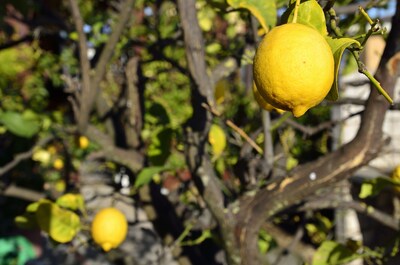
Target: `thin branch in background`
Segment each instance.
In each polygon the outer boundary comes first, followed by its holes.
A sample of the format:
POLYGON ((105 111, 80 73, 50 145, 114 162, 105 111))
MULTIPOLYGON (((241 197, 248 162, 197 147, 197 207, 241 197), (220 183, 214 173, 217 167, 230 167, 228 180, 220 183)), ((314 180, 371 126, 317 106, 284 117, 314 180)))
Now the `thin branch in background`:
MULTIPOLYGON (((271 117, 270 112, 267 111, 262 109, 262 120, 264 136, 264 149, 265 153, 264 155, 264 159, 267 165, 272 168, 272 167, 274 160, 274 153, 272 135, 272 128, 271 117)), ((252 33, 255 43, 259 43, 260 39, 260 37, 258 34, 258 28, 259 24, 257 19, 253 16, 251 16, 251 19, 252 33)), ((251 85, 253 85, 253 82, 251 82, 251 85)))
POLYGON ((125 27, 132 15, 134 0, 127 0, 123 3, 118 16, 119 19, 114 28, 101 54, 93 75, 91 79, 91 68, 87 53, 88 50, 87 45, 87 40, 83 29, 84 23, 76 0, 70 0, 70 5, 79 39, 79 50, 82 81, 82 91, 80 95, 79 113, 76 117, 78 122, 78 127, 82 134, 87 129, 90 113, 93 107, 97 93, 98 93, 100 83, 106 72, 107 66, 115 50, 116 46, 125 27))
POLYGON ((0 195, 3 196, 13 197, 29 201, 37 201, 45 197, 45 194, 33 190, 20 187, 17 186, 13 184, 11 184, 3 191, 0 190, 0 195))
POLYGON ((79 8, 77 0, 69 0, 70 6, 74 21, 76 30, 78 35, 79 47, 79 53, 81 73, 82 83, 82 89, 80 94, 78 98, 80 103, 79 107, 80 109, 79 113, 75 113, 78 122, 78 126, 81 131, 85 131, 89 117, 89 114, 91 107, 87 102, 94 93, 91 90, 90 69, 90 64, 87 52, 88 51, 87 40, 86 36, 83 29, 84 28, 84 24, 79 8))
POLYGON ((125 72, 125 76, 127 84, 126 99, 127 97, 126 108, 126 119, 127 121, 125 126, 126 134, 126 139, 127 143, 130 148, 137 148, 140 143, 140 134, 142 130, 143 126, 143 115, 141 107, 139 84, 138 72, 139 62, 139 57, 133 57, 127 62, 127 66, 125 72))
POLYGON ((316 251, 312 246, 302 242, 300 236, 302 231, 298 231, 295 236, 289 234, 277 226, 271 223, 267 222, 261 227, 271 235, 280 247, 286 249, 290 252, 294 253, 298 255, 307 263, 311 264, 314 255, 316 251))
POLYGON ((54 139, 53 135, 40 140, 29 150, 25 152, 20 153, 15 156, 13 160, 4 166, 0 168, 0 176, 4 175, 6 173, 19 164, 20 162, 29 158, 32 156, 36 148, 43 146, 50 142, 50 141, 54 139))
MULTIPOLYGON (((244 138, 258 153, 263 154, 263 152, 262 148, 257 145, 251 137, 250 138, 246 132, 245 132, 239 127, 230 120, 229 119, 225 119, 224 122, 227 123, 225 124, 231 128, 244 138)), ((221 117, 222 114, 220 113, 212 107, 204 103, 202 105, 203 108, 210 112, 217 117, 221 117)))
POLYGON ((301 211, 312 210, 317 210, 333 208, 347 208, 352 209, 369 217, 396 231, 400 231, 398 220, 392 216, 381 211, 373 207, 362 202, 356 201, 349 201, 335 200, 325 200, 311 201, 306 203, 298 209, 301 211))
POLYGON ((214 68, 211 73, 211 78, 213 85, 212 84, 213 88, 217 82, 223 78, 228 76, 238 69, 238 67, 239 67, 237 62, 234 58, 230 57, 224 60, 216 66, 214 68))
POLYGON ((320 123, 319 125, 314 127, 308 126, 303 125, 291 119, 288 119, 283 122, 285 123, 300 131, 306 136, 311 136, 316 134, 324 130, 330 129, 331 128, 340 123, 342 123, 348 119, 355 116, 359 115, 364 111, 358 111, 360 112, 353 113, 346 117, 342 119, 338 120, 332 120, 320 123))
POLYGON ((111 138, 105 133, 101 131, 97 128, 95 126, 89 125, 86 134, 88 138, 100 145, 102 149, 102 153, 104 154, 106 158, 110 160, 118 163, 127 167, 133 172, 137 172, 143 167, 143 163, 144 159, 143 155, 137 151, 133 149, 124 149, 116 147, 112 138, 111 138))
POLYGON ((124 29, 132 15, 135 0, 126 0, 121 6, 120 12, 118 15, 119 20, 113 28, 110 36, 101 54, 98 62, 95 68, 95 72, 92 81, 92 88, 93 92, 92 96, 94 97, 97 93, 100 81, 103 79, 109 62, 111 58, 114 53, 116 46, 122 34, 124 29))

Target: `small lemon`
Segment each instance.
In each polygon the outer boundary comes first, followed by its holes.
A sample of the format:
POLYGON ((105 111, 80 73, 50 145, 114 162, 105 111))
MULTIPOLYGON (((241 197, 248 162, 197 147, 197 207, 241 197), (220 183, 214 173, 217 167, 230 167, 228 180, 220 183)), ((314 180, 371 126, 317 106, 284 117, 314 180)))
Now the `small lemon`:
POLYGON ((64 168, 64 163, 62 159, 58 158, 53 162, 53 167, 58 170, 62 170, 60 169, 64 168))
POLYGON ((215 124, 212 124, 209 132, 208 139, 209 143, 211 144, 212 150, 213 153, 215 157, 219 157, 223 152, 226 146, 226 137, 225 133, 221 127, 215 124))
POLYGON ((84 136, 80 136, 79 139, 79 147, 82 149, 86 149, 89 145, 89 140, 88 138, 84 136))
POLYGON ((285 111, 280 109, 273 106, 264 99, 259 92, 254 82, 252 88, 254 97, 259 106, 264 109, 268 111, 275 111, 281 114, 285 112, 285 111))
MULTIPOLYGON (((392 172, 391 177, 392 179, 398 182, 400 182, 400 165, 395 168, 394 169, 392 172)), ((400 186, 395 186, 395 190, 398 192, 400 192, 400 186)))
POLYGON ((119 246, 125 239, 127 234, 128 228, 127 220, 125 216, 122 212, 115 208, 111 207, 107 208, 104 208, 97 213, 93 219, 91 229, 93 239, 106 253, 110 250, 119 246))
POLYGON ((308 109, 317 105, 326 97, 334 81, 334 60, 332 52, 327 42, 319 32, 308 26, 296 23, 289 23, 273 28, 263 39, 257 49, 254 59, 254 80, 258 90, 264 99, 272 105, 283 110, 291 111, 295 117, 302 116, 308 109))

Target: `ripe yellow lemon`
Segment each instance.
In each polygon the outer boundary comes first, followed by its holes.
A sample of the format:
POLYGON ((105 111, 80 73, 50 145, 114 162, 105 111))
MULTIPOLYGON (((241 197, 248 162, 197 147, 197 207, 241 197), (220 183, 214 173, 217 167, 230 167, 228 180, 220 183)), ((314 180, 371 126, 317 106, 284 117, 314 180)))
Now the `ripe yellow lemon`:
MULTIPOLYGON (((399 165, 392 171, 391 178, 394 180, 398 182, 400 182, 400 165, 399 165)), ((400 192, 400 186, 396 186, 395 189, 398 192, 400 192)))
POLYGON ((224 130, 219 126, 215 124, 212 124, 209 132, 208 139, 209 142, 212 148, 212 151, 215 157, 219 157, 223 152, 226 147, 226 136, 224 130))
POLYGON ((78 140, 79 140, 79 147, 82 149, 86 149, 89 145, 89 140, 88 138, 84 136, 80 136, 78 140))
POLYGON ((127 234, 128 228, 127 220, 125 216, 122 212, 115 208, 109 207, 101 210, 96 214, 92 222, 91 230, 93 239, 105 252, 117 247, 125 240, 127 234))
POLYGON ((329 45, 321 34, 314 29, 308 26, 296 23, 291 23, 276 27, 266 34, 257 49, 254 59, 254 80, 258 90, 262 96, 267 102, 276 107, 284 110, 291 111, 295 117, 302 116, 308 109, 317 105, 326 97, 334 81, 334 60, 332 52, 329 45))
POLYGON ((64 168, 64 163, 62 159, 58 158, 53 162, 53 167, 58 170, 62 170, 60 169, 64 168))
POLYGON ((275 111, 281 114, 286 111, 280 109, 273 106, 264 99, 259 92, 256 86, 253 81, 253 85, 252 88, 254 97, 259 106, 264 109, 268 111, 275 111))

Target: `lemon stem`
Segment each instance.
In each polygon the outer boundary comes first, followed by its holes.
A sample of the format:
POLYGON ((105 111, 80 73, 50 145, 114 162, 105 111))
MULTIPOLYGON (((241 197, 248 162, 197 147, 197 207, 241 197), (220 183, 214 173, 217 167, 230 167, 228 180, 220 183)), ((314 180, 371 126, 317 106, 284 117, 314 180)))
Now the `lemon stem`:
POLYGON ((297 23, 298 11, 300 4, 300 0, 296 0, 294 11, 292 23, 297 23))

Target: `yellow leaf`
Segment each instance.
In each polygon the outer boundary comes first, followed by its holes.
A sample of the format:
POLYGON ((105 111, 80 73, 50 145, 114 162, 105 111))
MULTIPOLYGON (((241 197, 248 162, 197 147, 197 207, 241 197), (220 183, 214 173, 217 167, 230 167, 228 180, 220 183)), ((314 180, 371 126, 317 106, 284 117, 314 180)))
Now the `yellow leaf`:
POLYGON ((75 236, 80 229, 80 220, 78 215, 71 211, 60 208, 57 204, 47 201, 40 203, 40 204, 36 212, 36 220, 40 227, 44 232, 48 233, 51 238, 56 241, 60 243, 65 243, 71 241, 75 236))

